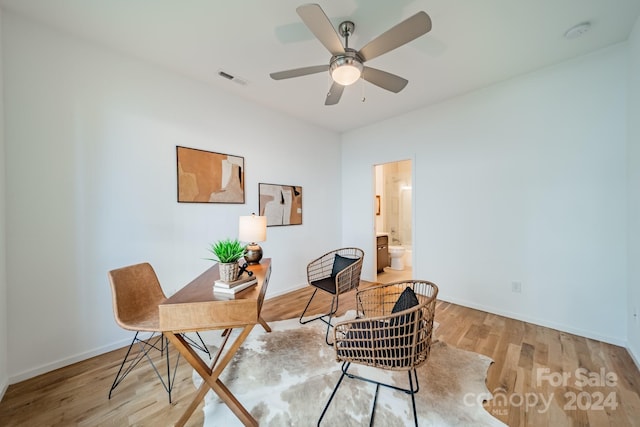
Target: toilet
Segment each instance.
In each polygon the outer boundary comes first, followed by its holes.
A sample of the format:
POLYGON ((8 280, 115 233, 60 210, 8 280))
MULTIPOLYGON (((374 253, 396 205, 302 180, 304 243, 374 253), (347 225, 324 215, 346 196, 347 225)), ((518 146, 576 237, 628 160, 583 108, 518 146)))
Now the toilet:
POLYGON ((404 270, 404 262, 403 258, 405 253, 405 248, 401 246, 389 246, 388 249, 389 255, 391 259, 391 263, 390 268, 394 270, 404 270))
POLYGON ((404 258, 405 267, 410 268, 412 268, 412 246, 410 245, 402 245, 405 249, 405 253, 404 258))

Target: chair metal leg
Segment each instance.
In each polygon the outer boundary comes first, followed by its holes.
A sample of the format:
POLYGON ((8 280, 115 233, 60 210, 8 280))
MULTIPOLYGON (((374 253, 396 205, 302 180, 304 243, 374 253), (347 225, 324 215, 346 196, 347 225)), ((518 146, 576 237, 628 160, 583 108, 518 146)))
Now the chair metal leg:
POLYGON ((419 390, 419 386, 416 368, 408 371, 409 383, 409 388, 404 388, 389 384, 380 382, 356 375, 348 372, 351 362, 343 362, 341 369, 342 373, 322 413, 318 422, 318 427, 337 391, 341 383, 345 376, 351 379, 356 379, 371 383, 376 385, 376 389, 371 412, 370 427, 373 426, 379 390, 380 386, 390 388, 411 395, 413 412, 415 427, 418 427, 418 421, 415 400, 415 395, 419 390))
MULTIPOLYGON (((415 400, 415 392, 416 394, 417 390, 418 389, 414 390, 411 374, 411 371, 408 372, 409 383, 410 387, 409 388, 409 394, 411 395, 412 403, 413 414, 414 416, 415 427, 418 427, 418 423, 416 407, 415 400)), ((415 373, 415 369, 413 369, 414 373, 416 377, 416 384, 417 382, 417 373, 415 373)))
POLYGON ((180 353, 177 354, 175 363, 173 367, 173 375, 171 375, 170 359, 169 348, 169 340, 163 335, 164 340, 165 344, 166 357, 167 373, 167 382, 165 386, 162 376, 158 375, 166 390, 168 394, 169 399, 169 403, 172 403, 172 398, 171 393, 175 384, 175 379, 179 362, 181 356, 180 353))
POLYGON ((319 289, 315 288, 313 293, 305 307, 299 318, 299 323, 301 324, 305 324, 317 319, 317 317, 303 322, 302 318, 303 319, 306 312, 316 294, 318 290, 319 289))
MULTIPOLYGON (((173 383, 171 377, 171 369, 169 352, 168 345, 168 340, 163 336, 163 342, 167 345, 163 346, 166 354, 166 359, 167 381, 166 386, 163 381, 161 376, 159 375, 161 382, 165 385, 165 389, 168 393, 169 403, 173 402, 172 401, 171 396, 171 392, 173 383)), ((174 369, 174 372, 178 369, 174 369)), ((175 373, 174 378, 175 380, 175 373)))
POLYGON ((323 410, 321 415, 318 421, 317 426, 319 427, 322 420, 324 416, 340 385, 345 376, 347 370, 350 363, 346 362, 344 362, 342 368, 342 373, 336 385, 333 390, 331 395, 323 410), (345 370, 345 364, 347 365, 345 370))
POLYGON ((319 290, 316 288, 313 293, 301 315, 300 314, 299 323, 301 324, 305 324, 316 320, 320 320, 327 324, 327 327, 325 337, 325 342, 329 345, 333 346, 333 343, 330 343, 328 339, 329 331, 330 327, 332 327, 331 320, 333 316, 337 311, 338 307, 338 299, 337 295, 333 295, 330 310, 329 312, 312 318, 304 321, 302 320, 316 293, 319 290), (323 318, 328 316, 328 320, 323 318))
POLYGON ((375 415, 375 410, 377 402, 380 385, 381 384, 376 384, 376 389, 374 397, 374 399, 372 407, 370 420, 369 427, 373 427, 375 415))
POLYGON ((333 311, 333 299, 332 302, 332 310, 329 314, 329 318, 326 322, 322 317, 320 320, 324 321, 327 325, 325 336, 325 341, 327 345, 333 346, 333 343, 330 343, 328 339, 329 331, 330 327, 332 327, 331 320, 333 315, 337 309, 337 306, 335 311, 334 309, 333 311))
POLYGON ((177 371, 180 355, 177 356, 173 370, 173 378, 171 375, 171 368, 168 341, 163 334, 157 335, 153 332, 146 340, 137 338, 141 332, 137 331, 130 345, 117 373, 108 395, 110 400, 113 391, 139 363, 145 357, 151 365, 154 371, 160 380, 169 397, 169 404, 172 401, 171 394, 177 371), (149 354, 152 349, 160 351, 165 357, 166 361, 167 372, 166 383, 163 376, 158 369, 149 354), (140 348, 134 358, 129 358, 132 348, 137 343, 140 348))
POLYGON ((134 337, 120 366, 113 383, 109 392, 108 398, 110 399, 112 392, 117 386, 126 376, 139 362, 143 358, 139 357, 132 361, 125 371, 121 377, 121 374, 125 364, 131 351, 131 350, 135 343, 139 332, 136 332, 134 337))
POLYGON ((208 348, 204 342, 202 338, 198 332, 195 332, 199 342, 197 342, 186 334, 182 334, 183 338, 190 344, 190 346, 203 352, 207 354, 210 360, 212 356, 208 348))

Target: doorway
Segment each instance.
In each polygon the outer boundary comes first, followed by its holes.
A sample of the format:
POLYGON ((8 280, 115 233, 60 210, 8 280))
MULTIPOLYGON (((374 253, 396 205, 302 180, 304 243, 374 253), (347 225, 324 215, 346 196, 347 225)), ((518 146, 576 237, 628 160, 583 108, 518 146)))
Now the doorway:
POLYGON ((399 280, 404 280, 412 278, 413 255, 413 211, 412 160, 403 160, 374 166, 376 204, 375 205, 374 220, 376 237, 376 281, 384 283, 399 280))

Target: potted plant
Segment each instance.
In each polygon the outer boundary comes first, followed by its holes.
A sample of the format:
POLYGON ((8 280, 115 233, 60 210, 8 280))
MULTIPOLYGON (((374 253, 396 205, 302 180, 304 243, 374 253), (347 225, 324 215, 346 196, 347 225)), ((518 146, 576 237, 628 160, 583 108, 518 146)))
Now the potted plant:
POLYGON ((240 243, 237 239, 223 239, 211 245, 210 249, 208 250, 214 254, 214 258, 206 258, 210 260, 219 262, 220 279, 224 281, 230 282, 237 279, 239 267, 238 260, 245 255, 245 246, 240 243))

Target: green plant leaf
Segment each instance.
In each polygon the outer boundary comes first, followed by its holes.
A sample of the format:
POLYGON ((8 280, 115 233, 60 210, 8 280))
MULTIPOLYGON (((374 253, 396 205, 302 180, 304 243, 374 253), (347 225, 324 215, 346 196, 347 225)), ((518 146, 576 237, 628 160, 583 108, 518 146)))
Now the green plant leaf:
POLYGON ((224 239, 210 245, 212 246, 208 250, 214 254, 214 258, 206 258, 209 260, 216 261, 222 263, 227 263, 236 262, 245 255, 246 249, 237 239, 224 239))

